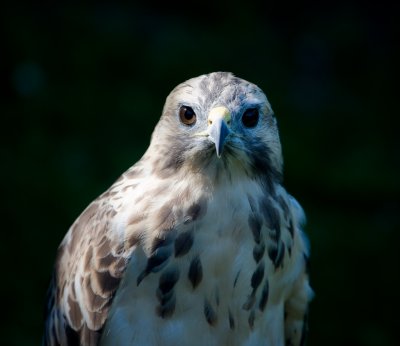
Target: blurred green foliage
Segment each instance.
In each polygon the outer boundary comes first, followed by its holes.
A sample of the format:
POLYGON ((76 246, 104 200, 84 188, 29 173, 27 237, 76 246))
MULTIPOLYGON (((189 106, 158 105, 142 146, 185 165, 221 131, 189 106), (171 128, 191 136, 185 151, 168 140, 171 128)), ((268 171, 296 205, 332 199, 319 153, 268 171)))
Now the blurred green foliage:
POLYGON ((148 145, 152 130, 158 119, 166 96, 176 84, 200 74, 219 70, 230 71, 259 85, 268 95, 279 121, 285 159, 285 185, 304 207, 308 218, 307 230, 312 246, 311 268, 312 284, 317 294, 311 307, 309 345, 396 345, 398 338, 395 333, 400 321, 398 310, 399 278, 399 223, 400 162, 398 134, 398 80, 394 72, 399 60, 397 5, 332 1, 289 4, 284 2, 223 2, 210 5, 198 2, 192 10, 184 3, 173 1, 160 5, 74 5, 61 2, 52 6, 20 4, 4 5, 0 15, 3 36, 0 53, 1 100, 0 105, 1 125, 2 237, 0 247, 3 260, 2 290, 3 304, 2 341, 8 345, 38 345, 41 337, 43 303, 56 249, 70 225, 88 203, 107 188, 122 172, 139 159, 148 145))

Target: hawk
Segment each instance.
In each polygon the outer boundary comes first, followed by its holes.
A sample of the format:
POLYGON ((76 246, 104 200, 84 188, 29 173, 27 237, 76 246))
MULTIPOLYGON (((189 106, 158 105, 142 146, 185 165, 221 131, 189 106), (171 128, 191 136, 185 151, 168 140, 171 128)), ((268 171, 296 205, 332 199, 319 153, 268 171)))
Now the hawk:
POLYGON ((87 207, 71 227, 59 247, 48 296, 44 345, 265 345, 274 346, 303 344, 306 327, 307 306, 312 294, 307 273, 308 250, 307 241, 301 229, 304 217, 301 207, 282 187, 282 156, 276 118, 264 93, 255 85, 226 72, 216 72, 191 79, 177 86, 167 98, 162 115, 153 133, 149 147, 142 158, 124 173, 110 188, 87 207))

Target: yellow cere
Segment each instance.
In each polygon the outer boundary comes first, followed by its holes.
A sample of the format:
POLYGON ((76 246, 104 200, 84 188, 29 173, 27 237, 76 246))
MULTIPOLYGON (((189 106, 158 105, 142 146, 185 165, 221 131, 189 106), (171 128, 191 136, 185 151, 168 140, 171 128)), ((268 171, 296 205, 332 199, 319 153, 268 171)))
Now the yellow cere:
POLYGON ((222 118, 228 126, 230 124, 231 116, 231 115, 229 111, 226 107, 220 106, 212 109, 211 110, 208 117, 208 124, 211 125, 216 119, 221 118, 222 118))

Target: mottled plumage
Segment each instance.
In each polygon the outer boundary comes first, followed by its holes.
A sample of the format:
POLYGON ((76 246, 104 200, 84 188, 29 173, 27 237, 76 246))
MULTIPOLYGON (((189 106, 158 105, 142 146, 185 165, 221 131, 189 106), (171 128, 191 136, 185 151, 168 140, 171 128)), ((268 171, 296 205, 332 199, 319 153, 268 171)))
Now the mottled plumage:
POLYGON ((44 345, 51 345, 176 345, 300 345, 304 342, 307 308, 311 295, 306 268, 308 253, 306 241, 300 228, 304 217, 301 207, 282 187, 282 155, 276 120, 265 95, 257 86, 227 73, 211 73, 187 81, 177 86, 168 97, 160 120, 154 131, 150 145, 143 157, 84 211, 71 227, 60 246, 48 300, 44 345))

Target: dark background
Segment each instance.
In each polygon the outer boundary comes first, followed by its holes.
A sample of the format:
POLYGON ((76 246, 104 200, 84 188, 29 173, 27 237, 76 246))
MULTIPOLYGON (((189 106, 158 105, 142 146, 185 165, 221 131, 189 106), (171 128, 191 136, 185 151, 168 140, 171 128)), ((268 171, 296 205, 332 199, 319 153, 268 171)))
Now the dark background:
POLYGON ((52 5, 3 5, 0 14, 2 36, 0 50, 1 179, 2 195, 2 236, 0 246, 2 259, 1 292, 2 309, 1 336, 3 345, 38 345, 41 339, 43 302, 57 246, 70 225, 84 208, 142 155, 148 145, 151 132, 158 119, 166 96, 175 85, 191 77, 218 70, 230 71, 257 84, 266 92, 278 118, 285 158, 285 186, 302 204, 308 216, 307 230, 312 246, 311 277, 316 296, 311 306, 309 345, 398 345, 399 313, 399 222, 400 162, 398 135, 399 118, 399 80, 394 71, 400 62, 398 33, 399 7, 379 1, 371 5, 336 1, 291 3, 283 1, 257 2, 225 1, 211 7, 196 1, 192 10, 187 3, 167 2, 162 6, 147 1, 145 5, 52 5))

